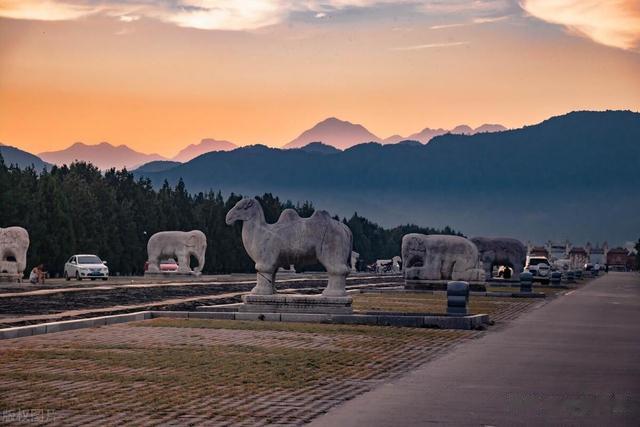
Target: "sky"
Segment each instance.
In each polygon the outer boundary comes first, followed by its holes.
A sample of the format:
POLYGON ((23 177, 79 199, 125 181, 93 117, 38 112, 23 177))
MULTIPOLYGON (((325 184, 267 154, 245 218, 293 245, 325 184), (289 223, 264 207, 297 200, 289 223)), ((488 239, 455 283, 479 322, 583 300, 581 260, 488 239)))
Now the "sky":
POLYGON ((321 120, 333 116, 361 124, 380 137, 411 134, 427 127, 451 128, 460 124, 498 123, 515 128, 574 110, 629 109, 640 112, 640 2, 636 0, 433 0, 419 1, 361 0, 114 0, 0 0, 0 142, 35 153, 62 149, 76 142, 124 144, 139 151, 173 157, 181 148, 205 138, 225 139, 241 145, 258 144, 282 146, 321 120))

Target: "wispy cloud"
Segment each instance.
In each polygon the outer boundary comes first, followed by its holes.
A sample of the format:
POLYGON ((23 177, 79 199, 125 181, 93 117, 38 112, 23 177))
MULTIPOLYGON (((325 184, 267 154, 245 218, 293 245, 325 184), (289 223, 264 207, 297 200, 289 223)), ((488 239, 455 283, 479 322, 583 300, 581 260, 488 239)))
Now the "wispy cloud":
POLYGON ((522 0, 520 4, 522 8, 532 16, 547 22, 564 26, 570 32, 589 38, 595 42, 605 45, 625 49, 637 49, 640 45, 640 1, 636 0, 522 0))
POLYGON ((500 16, 496 17, 480 17, 472 19, 471 21, 446 24, 436 25, 429 27, 430 29, 435 30, 445 29, 452 28, 483 24, 493 23, 503 21, 509 18, 509 16, 500 16))
POLYGON ((64 20, 75 20, 92 15, 103 14, 114 17, 124 22, 132 22, 141 17, 154 19, 180 26, 208 30, 252 30, 284 22, 295 12, 307 12, 318 18, 323 18, 334 12, 349 9, 398 5, 413 7, 416 11, 427 14, 448 13, 465 10, 482 12, 499 10, 507 4, 507 0, 332 0, 187 0, 116 0, 108 1, 86 0, 0 0, 0 17, 16 19, 43 20, 53 21, 64 20))
POLYGON ((402 51, 407 51, 428 49, 437 48, 454 47, 467 45, 471 44, 467 41, 462 41, 458 42, 435 43, 415 45, 409 46, 397 47, 391 48, 391 50, 402 51))

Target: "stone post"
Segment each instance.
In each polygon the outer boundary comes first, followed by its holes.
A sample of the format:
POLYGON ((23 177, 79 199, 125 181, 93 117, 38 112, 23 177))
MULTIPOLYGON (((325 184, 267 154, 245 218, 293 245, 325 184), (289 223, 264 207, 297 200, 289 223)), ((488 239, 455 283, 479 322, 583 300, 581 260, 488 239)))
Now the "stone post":
POLYGON ((449 281, 447 285, 447 314, 455 316, 465 316, 468 314, 469 286, 468 282, 460 281, 449 281))
POLYGON ((555 285, 557 285, 561 283, 562 275, 562 273, 558 271, 555 271, 551 273, 550 282, 555 285))
POLYGON ((582 270, 579 269, 575 271, 575 277, 577 280, 581 280, 582 278, 582 270))
POLYGON ((529 272, 524 272, 520 274, 520 292, 525 293, 532 293, 533 275, 529 272))
POLYGON ((573 270, 571 270, 567 272, 566 278, 568 283, 574 283, 575 281, 575 274, 573 270))

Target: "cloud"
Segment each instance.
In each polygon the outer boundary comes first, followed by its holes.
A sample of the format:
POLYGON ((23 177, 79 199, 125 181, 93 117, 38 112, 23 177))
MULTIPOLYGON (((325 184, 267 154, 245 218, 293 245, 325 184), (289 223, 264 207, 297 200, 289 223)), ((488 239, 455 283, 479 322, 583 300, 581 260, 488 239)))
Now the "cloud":
POLYGON ((470 43, 467 41, 461 41, 459 42, 454 42, 436 43, 416 45, 400 47, 391 48, 391 50, 402 51, 420 50, 427 49, 435 48, 452 47, 468 45, 470 43))
POLYGON ((147 0, 116 0, 110 1, 88 0, 0 0, 0 17, 18 19, 55 21, 62 20, 74 20, 97 14, 104 14, 118 19, 124 22, 131 22, 143 17, 154 19, 183 27, 196 28, 206 30, 252 30, 284 22, 292 13, 307 12, 319 19, 332 12, 357 8, 371 8, 383 6, 398 5, 409 6, 422 13, 449 13, 463 10, 478 11, 494 10, 504 7, 508 0, 329 0, 163 0, 159 1, 147 0))
POLYGON ((446 24, 436 25, 429 27, 431 30, 435 30, 452 28, 468 26, 482 24, 492 23, 501 21, 505 20, 509 18, 509 16, 500 16, 496 17, 483 17, 475 18, 468 22, 463 22, 446 24))
POLYGON ((637 49, 640 45, 640 1, 636 0, 522 0, 520 4, 523 9, 532 16, 547 22, 564 26, 568 31, 588 38, 599 44, 625 49, 637 49))

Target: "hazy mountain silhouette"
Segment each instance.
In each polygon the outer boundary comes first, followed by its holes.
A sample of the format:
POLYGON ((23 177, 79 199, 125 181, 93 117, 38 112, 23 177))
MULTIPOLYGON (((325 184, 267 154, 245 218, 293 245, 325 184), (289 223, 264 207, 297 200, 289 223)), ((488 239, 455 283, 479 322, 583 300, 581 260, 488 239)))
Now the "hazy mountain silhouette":
POLYGON ((627 111, 575 112, 549 119, 536 125, 501 132, 466 135, 447 134, 436 137, 427 145, 412 143, 385 145, 374 143, 361 144, 329 155, 303 150, 284 150, 258 146, 244 147, 228 152, 207 153, 187 163, 162 172, 145 174, 158 186, 166 179, 174 184, 182 177, 190 191, 220 190, 251 195, 271 192, 293 200, 311 200, 318 206, 342 215, 350 215, 355 211, 385 225, 395 225, 408 222, 438 226, 450 225, 470 235, 511 235, 525 239, 557 239, 562 238, 619 241, 635 239, 640 226, 640 199, 636 196, 640 183, 640 114, 627 111))
POLYGON ((321 142, 312 142, 299 149, 311 153, 328 154, 332 154, 340 152, 340 150, 331 145, 325 144, 321 142))
POLYGON ((360 143, 370 141, 380 141, 380 138, 370 132, 362 125, 340 120, 334 117, 332 117, 322 121, 311 128, 305 131, 299 136, 284 146, 283 148, 300 148, 312 142, 322 142, 339 149, 345 149, 360 143))
POLYGON ((218 140, 207 138, 201 140, 200 144, 192 144, 186 147, 177 154, 173 159, 174 161, 181 162, 186 162, 205 153, 215 151, 227 151, 232 150, 238 147, 236 144, 225 140, 218 140))
POLYGON ((6 166, 15 165, 22 169, 28 167, 32 167, 38 172, 46 167, 50 167, 50 165, 37 156, 17 148, 0 143, 0 156, 1 154, 6 166))
POLYGON ((137 168, 132 171, 135 173, 148 173, 159 172, 163 171, 168 170, 182 164, 181 162, 173 161, 164 161, 154 161, 146 163, 137 168))
POLYGON ((126 168, 130 170, 148 162, 158 160, 167 160, 158 154, 146 154, 135 151, 124 145, 114 146, 106 142, 104 142, 94 145, 89 145, 79 142, 63 150, 39 153, 39 156, 46 161, 58 165, 69 164, 76 160, 88 161, 100 169, 105 170, 114 167, 119 169, 126 168))
POLYGON ((474 129, 474 133, 494 132, 498 132, 507 130, 507 128, 502 125, 498 124, 484 124, 474 129))
POLYGON ((428 143, 432 138, 449 133, 456 134, 472 134, 486 132, 495 132, 507 130, 507 128, 498 124, 484 124, 473 130, 469 125, 460 125, 450 130, 441 128, 433 129, 428 127, 418 132, 405 137, 397 134, 383 140, 384 144, 391 144, 406 140, 418 141, 424 144, 428 143))

